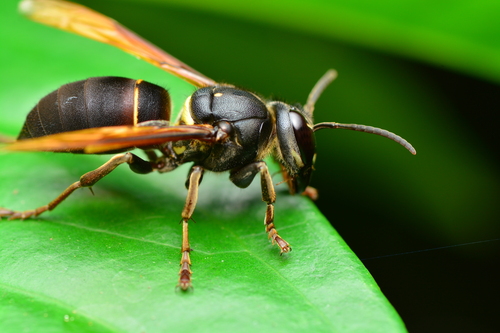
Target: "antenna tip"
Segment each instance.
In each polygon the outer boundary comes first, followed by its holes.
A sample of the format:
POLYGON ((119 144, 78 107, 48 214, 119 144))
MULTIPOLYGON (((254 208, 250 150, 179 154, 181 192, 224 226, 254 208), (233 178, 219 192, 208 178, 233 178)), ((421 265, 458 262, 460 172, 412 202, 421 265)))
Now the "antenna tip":
POLYGON ((337 70, 334 69, 330 69, 326 72, 325 76, 329 77, 331 81, 332 81, 338 77, 338 74, 337 70))

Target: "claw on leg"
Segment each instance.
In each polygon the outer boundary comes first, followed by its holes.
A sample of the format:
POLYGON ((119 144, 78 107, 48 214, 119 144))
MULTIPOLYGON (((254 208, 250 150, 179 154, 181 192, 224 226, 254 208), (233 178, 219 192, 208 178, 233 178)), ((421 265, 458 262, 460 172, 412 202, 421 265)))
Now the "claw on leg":
POLYGON ((14 211, 0 207, 0 218, 3 217, 7 217, 9 221, 10 220, 13 220, 18 219, 23 220, 31 217, 35 217, 46 211, 50 209, 49 206, 50 205, 46 205, 32 210, 22 211, 14 211))
POLYGON ((282 238, 280 237, 274 225, 274 207, 272 204, 268 204, 267 208, 266 215, 264 222, 265 228, 269 239, 271 239, 272 244, 277 244, 280 248, 280 254, 286 253, 291 251, 290 244, 282 238))
POLYGON ((191 250, 189 246, 188 237, 188 221, 183 218, 183 233, 182 252, 180 264, 179 279, 178 288, 184 291, 188 290, 192 288, 191 278, 192 272, 190 268, 191 267, 190 252, 191 250))

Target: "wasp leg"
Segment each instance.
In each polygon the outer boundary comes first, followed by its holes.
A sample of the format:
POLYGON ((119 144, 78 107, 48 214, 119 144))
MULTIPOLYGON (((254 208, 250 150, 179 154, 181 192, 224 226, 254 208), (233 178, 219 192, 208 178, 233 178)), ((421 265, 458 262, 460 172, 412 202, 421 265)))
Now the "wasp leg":
MULTIPOLYGON (((283 165, 281 165, 281 171, 284 181, 282 182, 286 182, 288 186, 290 194, 295 195, 297 192, 296 186, 294 182, 291 178, 283 165)), ((300 194, 308 197, 312 200, 315 201, 318 199, 319 195, 317 189, 313 187, 309 186, 307 186, 305 190, 300 194)))
POLYGON ((48 204, 32 210, 22 211, 14 211, 3 208, 0 207, 0 217, 9 217, 9 220, 18 219, 25 219, 33 216, 37 216, 46 211, 52 210, 56 207, 71 194, 77 189, 83 187, 91 187, 101 179, 107 175, 119 165, 124 163, 128 163, 130 167, 134 172, 141 173, 145 173, 153 171, 153 168, 150 163, 145 161, 133 154, 129 153, 115 155, 107 162, 100 167, 81 176, 80 180, 72 184, 67 188, 55 199, 48 204))
POLYGON ((261 182, 262 200, 267 203, 267 208, 264 223, 266 231, 273 244, 277 244, 280 248, 281 253, 285 253, 291 251, 289 243, 279 236, 274 224, 274 204, 276 197, 275 190, 269 170, 265 162, 259 161, 250 164, 231 172, 230 179, 236 186, 244 188, 249 186, 256 174, 260 172, 261 178, 261 182))
POLYGON ((319 196, 318 191, 317 189, 311 186, 307 186, 302 195, 309 197, 312 201, 316 201, 317 200, 319 196))
POLYGON ((182 214, 183 235, 182 239, 181 256, 178 287, 183 290, 187 290, 192 287, 191 278, 192 273, 190 255, 191 249, 189 244, 188 229, 188 223, 192 216, 198 199, 198 193, 199 185, 201 181, 203 173, 203 168, 199 166, 193 166, 190 171, 187 183, 188 192, 185 205, 182 214))

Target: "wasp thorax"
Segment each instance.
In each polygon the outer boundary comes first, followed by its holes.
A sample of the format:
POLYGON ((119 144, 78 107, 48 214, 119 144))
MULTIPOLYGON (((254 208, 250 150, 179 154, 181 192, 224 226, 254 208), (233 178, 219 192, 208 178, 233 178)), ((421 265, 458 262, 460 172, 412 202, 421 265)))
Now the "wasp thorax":
MULTIPOLYGON (((191 124, 208 124, 217 129, 221 139, 211 146, 210 151, 201 164, 207 169, 214 171, 224 171, 238 168, 253 162, 262 155, 262 151, 267 148, 272 131, 272 121, 265 103, 257 96, 250 92, 237 89, 231 86, 220 85, 198 89, 191 97, 184 112, 189 112, 191 124)), ((186 114, 182 119, 187 119, 186 114)))

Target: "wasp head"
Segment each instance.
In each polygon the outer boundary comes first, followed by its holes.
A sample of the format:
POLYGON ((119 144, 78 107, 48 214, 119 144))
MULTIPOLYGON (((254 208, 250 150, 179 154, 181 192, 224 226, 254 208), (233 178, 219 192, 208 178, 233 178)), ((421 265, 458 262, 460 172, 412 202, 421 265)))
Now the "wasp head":
POLYGON ((288 175, 286 180, 289 184, 291 193, 301 193, 305 191, 310 181, 314 165, 316 154, 314 132, 320 129, 330 128, 332 129, 339 128, 365 132, 380 135, 395 141, 403 146, 413 154, 417 154, 415 150, 408 142, 398 135, 382 129, 370 126, 351 124, 344 124, 332 122, 314 124, 312 118, 315 104, 317 100, 326 87, 338 76, 336 70, 328 70, 313 88, 304 107, 299 106, 292 106, 282 102, 277 102, 273 101, 268 103, 267 107, 274 115, 276 122, 276 129, 277 143, 276 154, 288 175))

